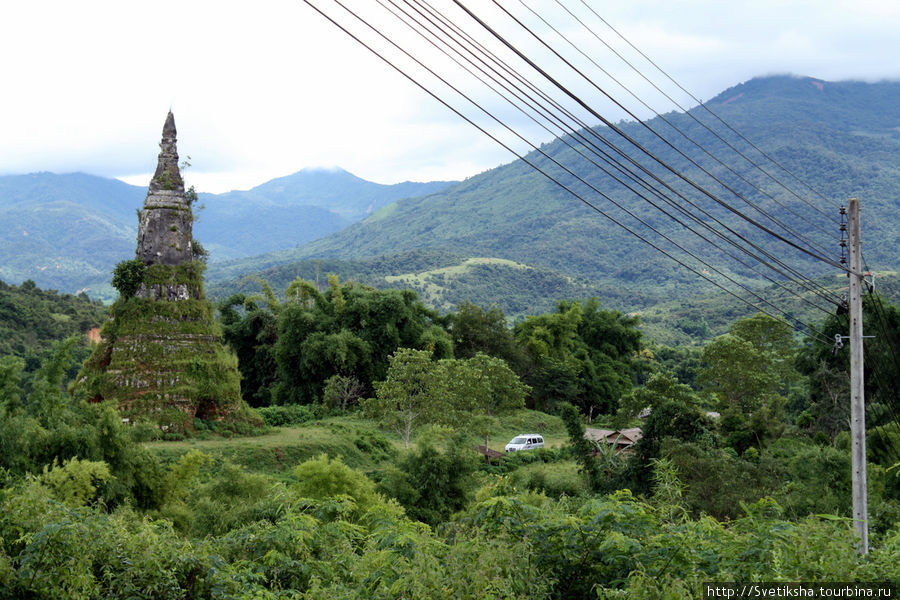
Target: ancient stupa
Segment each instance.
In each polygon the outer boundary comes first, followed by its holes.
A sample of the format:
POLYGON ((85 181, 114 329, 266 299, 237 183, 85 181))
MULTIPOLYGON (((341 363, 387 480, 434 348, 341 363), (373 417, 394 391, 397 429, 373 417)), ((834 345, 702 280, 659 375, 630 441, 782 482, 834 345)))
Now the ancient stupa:
POLYGON ((235 356, 225 346, 210 303, 205 298, 202 281, 203 263, 194 256, 197 248, 192 236, 192 192, 186 194, 178 163, 174 116, 169 112, 163 130, 157 169, 151 181, 143 209, 140 213, 136 258, 117 265, 113 281, 121 296, 111 308, 111 318, 101 331, 102 340, 82 369, 76 388, 93 401, 113 400, 129 420, 149 420, 165 428, 190 429, 197 418, 208 422, 234 418, 241 412, 240 377, 235 356))

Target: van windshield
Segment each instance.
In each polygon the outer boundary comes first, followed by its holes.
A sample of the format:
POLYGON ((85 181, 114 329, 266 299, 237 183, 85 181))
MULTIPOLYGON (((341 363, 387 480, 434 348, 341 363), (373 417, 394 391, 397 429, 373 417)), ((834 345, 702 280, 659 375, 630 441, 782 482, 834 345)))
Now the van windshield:
POLYGON ((529 438, 519 436, 519 437, 514 438, 510 443, 511 444, 523 444, 527 443, 528 439, 529 438))

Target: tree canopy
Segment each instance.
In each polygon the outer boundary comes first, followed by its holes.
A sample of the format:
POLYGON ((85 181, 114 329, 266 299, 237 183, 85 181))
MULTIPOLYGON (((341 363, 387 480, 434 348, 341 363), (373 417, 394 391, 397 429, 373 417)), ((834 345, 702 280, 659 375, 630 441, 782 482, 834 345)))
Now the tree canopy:
POLYGON ((570 402, 589 415, 616 412, 619 398, 630 390, 640 368, 636 358, 642 343, 641 333, 637 328, 638 318, 626 316, 617 311, 601 309, 599 299, 593 298, 584 302, 560 301, 555 312, 529 317, 515 326, 516 340, 525 351, 529 361, 523 377, 532 388, 532 394, 536 406, 549 408, 558 400, 570 402))

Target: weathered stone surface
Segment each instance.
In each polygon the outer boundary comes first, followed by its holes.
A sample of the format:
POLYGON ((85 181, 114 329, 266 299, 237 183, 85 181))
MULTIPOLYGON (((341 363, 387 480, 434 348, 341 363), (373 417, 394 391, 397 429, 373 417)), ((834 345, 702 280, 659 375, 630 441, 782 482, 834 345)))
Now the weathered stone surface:
POLYGON ((163 129, 157 168, 149 187, 150 195, 160 191, 169 190, 180 192, 183 199, 184 185, 178 164, 177 141, 177 131, 175 125, 173 112, 169 111, 163 129))
POLYGON ((136 293, 137 297, 155 300, 164 300, 171 301, 186 300, 191 298, 189 287, 185 284, 142 284, 136 293))
POLYGON ((186 198, 183 181, 178 163, 176 132, 173 114, 169 112, 164 126, 157 168, 149 187, 147 196, 139 218, 137 257, 147 265, 158 264, 173 266, 192 260, 192 230, 193 218, 190 205, 186 198))

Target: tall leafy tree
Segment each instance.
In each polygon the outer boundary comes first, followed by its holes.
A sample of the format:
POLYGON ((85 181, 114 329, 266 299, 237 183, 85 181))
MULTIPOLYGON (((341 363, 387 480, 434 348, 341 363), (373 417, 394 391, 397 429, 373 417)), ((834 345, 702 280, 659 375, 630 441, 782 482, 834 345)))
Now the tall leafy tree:
POLYGON ((355 377, 365 390, 371 390, 373 381, 382 380, 387 376, 390 356, 399 348, 429 349, 437 359, 452 356, 452 343, 448 335, 438 323, 438 316, 423 305, 414 292, 407 290, 380 290, 352 282, 340 283, 336 277, 329 277, 329 287, 321 293, 311 282, 297 280, 288 287, 287 298, 278 317, 278 338, 275 348, 275 359, 278 366, 279 384, 276 396, 279 403, 311 403, 321 399, 326 380, 334 376, 355 377))
POLYGON ((456 359, 445 359, 440 362, 443 369, 441 384, 447 388, 452 388, 456 393, 447 395, 456 410, 463 412, 475 431, 484 437, 485 448, 489 447, 491 433, 498 427, 498 417, 513 410, 524 407, 525 397, 529 389, 509 367, 504 360, 478 352, 475 356, 466 360, 456 359))
POLYGON ((712 441, 713 424, 703 413, 700 408, 700 400, 695 392, 688 386, 680 383, 673 376, 663 373, 656 373, 641 387, 635 389, 623 399, 619 419, 631 419, 641 410, 649 408, 650 412, 642 424, 642 437, 636 445, 632 460, 631 475, 633 479, 634 488, 644 491, 649 490, 652 479, 654 461, 662 457, 662 443, 665 438, 672 438, 685 442, 697 442, 704 438, 712 441))
POLYGON ((702 357, 703 365, 698 376, 698 382, 716 397, 722 417, 721 426, 731 445, 740 452, 751 446, 761 446, 768 440, 779 435, 783 428, 783 408, 786 402, 785 394, 799 378, 793 367, 795 349, 790 326, 765 315, 761 314, 735 322, 727 334, 714 339, 705 346, 702 357))
POLYGON ((440 420, 445 417, 450 408, 446 398, 437 382, 437 369, 430 351, 401 348, 391 355, 389 368, 386 379, 375 384, 375 397, 361 402, 365 414, 377 420, 385 427, 398 433, 404 441, 404 446, 408 448, 413 432, 422 425, 440 420))
POLYGON ((535 405, 548 409, 558 400, 571 402, 589 416, 600 413, 612 413, 616 411, 620 397, 629 391, 638 374, 640 362, 635 358, 642 344, 637 318, 625 316, 617 311, 601 309, 599 300, 592 298, 583 303, 572 301, 563 301, 558 304, 556 312, 529 317, 515 326, 516 341, 527 353, 529 362, 523 373, 525 381, 532 387, 535 405))
POLYGON ((256 298, 249 298, 243 294, 235 294, 219 304, 218 308, 225 341, 231 346, 237 356, 242 378, 241 385, 242 396, 249 405, 256 407, 269 405, 274 387, 277 381, 277 367, 274 350, 278 335, 277 311, 279 304, 272 298, 264 307, 256 298))
POLYGON ((463 359, 471 358, 480 353, 504 359, 514 370, 521 369, 525 356, 517 344, 502 309, 495 305, 486 309, 470 302, 463 302, 457 307, 456 312, 450 314, 448 330, 453 340, 455 357, 463 359))
MULTIPOLYGON (((822 335, 807 339, 800 351, 796 363, 797 369, 809 377, 809 396, 805 408, 806 415, 814 421, 816 427, 832 437, 849 428, 849 372, 850 357, 848 347, 835 348, 835 335, 849 335, 848 315, 841 311, 825 319, 820 329, 822 335)), ((900 380, 900 309, 873 292, 863 297, 863 333, 874 337, 864 339, 864 388, 868 427, 876 427, 897 419, 900 406, 897 402, 896 382, 900 380)))

